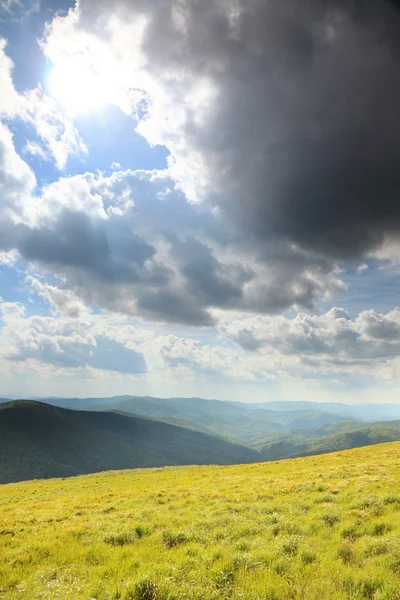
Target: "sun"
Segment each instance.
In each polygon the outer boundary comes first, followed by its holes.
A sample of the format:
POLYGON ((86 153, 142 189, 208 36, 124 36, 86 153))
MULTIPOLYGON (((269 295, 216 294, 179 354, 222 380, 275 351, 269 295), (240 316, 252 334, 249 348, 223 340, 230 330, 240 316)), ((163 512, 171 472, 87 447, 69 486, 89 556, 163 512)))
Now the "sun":
POLYGON ((53 66, 49 76, 48 84, 50 93, 55 99, 69 114, 73 116, 78 114, 102 110, 112 101, 112 94, 115 89, 115 75, 110 65, 102 64, 96 64, 83 55, 77 55, 66 59, 53 66))

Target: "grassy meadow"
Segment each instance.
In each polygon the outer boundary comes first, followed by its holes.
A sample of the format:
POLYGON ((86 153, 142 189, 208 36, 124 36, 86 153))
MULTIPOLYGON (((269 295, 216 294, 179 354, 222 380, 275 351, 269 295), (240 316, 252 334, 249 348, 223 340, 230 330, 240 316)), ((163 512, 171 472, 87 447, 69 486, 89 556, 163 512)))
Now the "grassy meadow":
POLYGON ((392 443, 326 455, 251 465, 219 467, 184 467, 111 472, 61 479, 34 481, 0 486, 0 597, 11 600, 228 600, 347 599, 400 600, 400 443, 392 443))

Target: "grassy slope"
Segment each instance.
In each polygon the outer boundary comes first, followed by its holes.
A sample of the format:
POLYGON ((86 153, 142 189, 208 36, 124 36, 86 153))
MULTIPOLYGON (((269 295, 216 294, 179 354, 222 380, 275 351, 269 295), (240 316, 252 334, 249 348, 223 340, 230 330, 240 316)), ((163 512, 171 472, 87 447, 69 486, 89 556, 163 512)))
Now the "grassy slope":
POLYGON ((271 463, 223 467, 187 467, 105 473, 62 480, 36 481, 0 486, 0 595, 8 600, 48 599, 111 600, 276 600, 301 599, 320 600, 345 599, 398 600, 400 596, 400 444, 395 443, 332 454, 271 463))
POLYGON ((43 477, 66 476, 114 469, 189 464, 226 464, 254 462, 260 459, 259 455, 251 450, 208 435, 163 423, 115 414, 67 410, 35 402, 18 401, 0 405, 0 483, 43 477))

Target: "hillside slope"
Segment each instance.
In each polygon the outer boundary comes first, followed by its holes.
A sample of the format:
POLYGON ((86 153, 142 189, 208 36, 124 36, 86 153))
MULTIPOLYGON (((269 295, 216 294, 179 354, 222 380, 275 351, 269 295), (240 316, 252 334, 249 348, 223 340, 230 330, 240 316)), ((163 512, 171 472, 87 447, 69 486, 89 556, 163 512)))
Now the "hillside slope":
POLYGON ((249 444, 271 432, 308 427, 319 426, 343 421, 344 417, 324 411, 322 405, 318 410, 314 409, 283 411, 253 408, 249 405, 196 398, 172 398, 164 399, 148 397, 130 397, 118 402, 113 401, 108 405, 103 403, 93 407, 97 410, 119 411, 128 414, 166 420, 168 422, 178 422, 186 427, 197 428, 201 430, 207 429, 214 434, 236 439, 245 444, 249 444))
POLYGON ((206 434, 159 422, 103 412, 91 412, 67 410, 32 401, 14 401, 0 405, 0 483, 43 477, 60 477, 113 469, 193 464, 229 464, 254 462, 260 459, 260 455, 252 450, 206 434))
POLYGON ((387 442, 400 441, 400 421, 391 421, 370 424, 347 422, 333 424, 318 428, 312 428, 304 430, 284 432, 272 435, 254 444, 254 448, 259 451, 264 460, 277 460, 317 454, 321 454, 387 442))
POLYGON ((274 463, 219 467, 185 467, 102 473, 63 480, 34 481, 0 486, 0 595, 8 600, 52 599, 113 600, 396 600, 400 597, 400 444, 396 443, 274 463))

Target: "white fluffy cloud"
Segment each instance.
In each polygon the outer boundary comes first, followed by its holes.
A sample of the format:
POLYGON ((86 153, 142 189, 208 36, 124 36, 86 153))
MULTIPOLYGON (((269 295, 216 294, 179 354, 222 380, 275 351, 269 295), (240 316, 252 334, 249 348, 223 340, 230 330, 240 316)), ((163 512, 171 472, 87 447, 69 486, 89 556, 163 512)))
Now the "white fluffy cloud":
POLYGON ((31 199, 36 185, 36 179, 34 174, 30 167, 25 163, 15 150, 12 135, 8 128, 0 121, 0 221, 0 230, 4 229, 2 243, 9 249, 6 245, 11 244, 12 233, 8 229, 10 228, 9 221, 15 223, 20 222, 23 218, 24 213, 29 212, 29 208, 32 203, 31 199))
POLYGON ((84 302, 80 299, 70 290, 64 287, 51 285, 36 278, 31 276, 28 276, 27 280, 35 294, 44 299, 49 303, 54 312, 67 317, 74 318, 78 318, 90 314, 84 302))
POLYGON ((25 307, 17 303, 0 302, 0 313, 3 324, 0 334, 0 362, 16 369, 22 364, 36 372, 49 371, 63 375, 95 376, 93 370, 114 371, 153 382, 165 379, 172 381, 179 376, 187 380, 206 379, 213 381, 256 381, 269 380, 275 377, 269 365, 250 354, 244 356, 242 352, 220 343, 206 344, 192 338, 185 338, 170 334, 158 334, 142 326, 132 325, 123 318, 93 314, 68 292, 61 288, 42 283, 32 277, 28 279, 33 291, 48 301, 54 309, 54 316, 27 316, 25 307))
POLYGON ((274 317, 258 316, 237 319, 221 325, 221 332, 244 349, 265 357, 270 357, 272 361, 280 361, 283 368, 289 371, 296 367, 303 368, 308 377, 311 373, 336 375, 364 373, 370 375, 372 372, 379 377, 387 375, 391 368, 398 369, 398 357, 400 353, 400 309, 396 308, 386 314, 380 314, 373 310, 364 310, 352 320, 345 309, 334 308, 325 314, 313 316, 301 313, 292 318, 280 316, 274 317))
MULTIPOLYGON (((44 367, 51 367, 53 371, 67 374, 76 371, 108 370, 133 375, 139 375, 147 372, 147 365, 142 353, 129 348, 107 335, 107 324, 104 318, 91 315, 82 311, 67 317, 54 317, 26 316, 25 306, 15 303, 0 302, 0 311, 2 319, 0 360, 12 363, 23 363, 29 367, 40 371, 44 367)), ((60 293, 57 297, 54 289, 48 288, 40 293, 47 293, 53 305, 60 306, 60 293)), ((71 309, 71 297, 67 303, 71 309)), ((66 302, 61 305, 65 310, 66 302)))
POLYGON ((187 382, 205 381, 217 385, 230 384, 263 384, 286 385, 291 381, 305 379, 317 381, 323 378, 330 384, 360 378, 369 384, 399 379, 400 373, 400 308, 384 315, 371 311, 363 311, 353 320, 344 309, 334 308, 324 315, 314 316, 300 314, 293 318, 275 317, 242 317, 220 324, 220 337, 213 336, 206 342, 189 336, 185 337, 148 328, 139 323, 133 324, 124 317, 116 317, 109 314, 94 314, 67 290, 30 277, 28 281, 33 291, 51 304, 54 314, 50 316, 28 316, 24 306, 17 303, 0 303, 0 311, 3 325, 0 331, 0 367, 18 371, 23 365, 32 372, 91 378, 97 373, 114 371, 152 385, 168 382, 170 386, 176 385, 177 378, 187 382))

